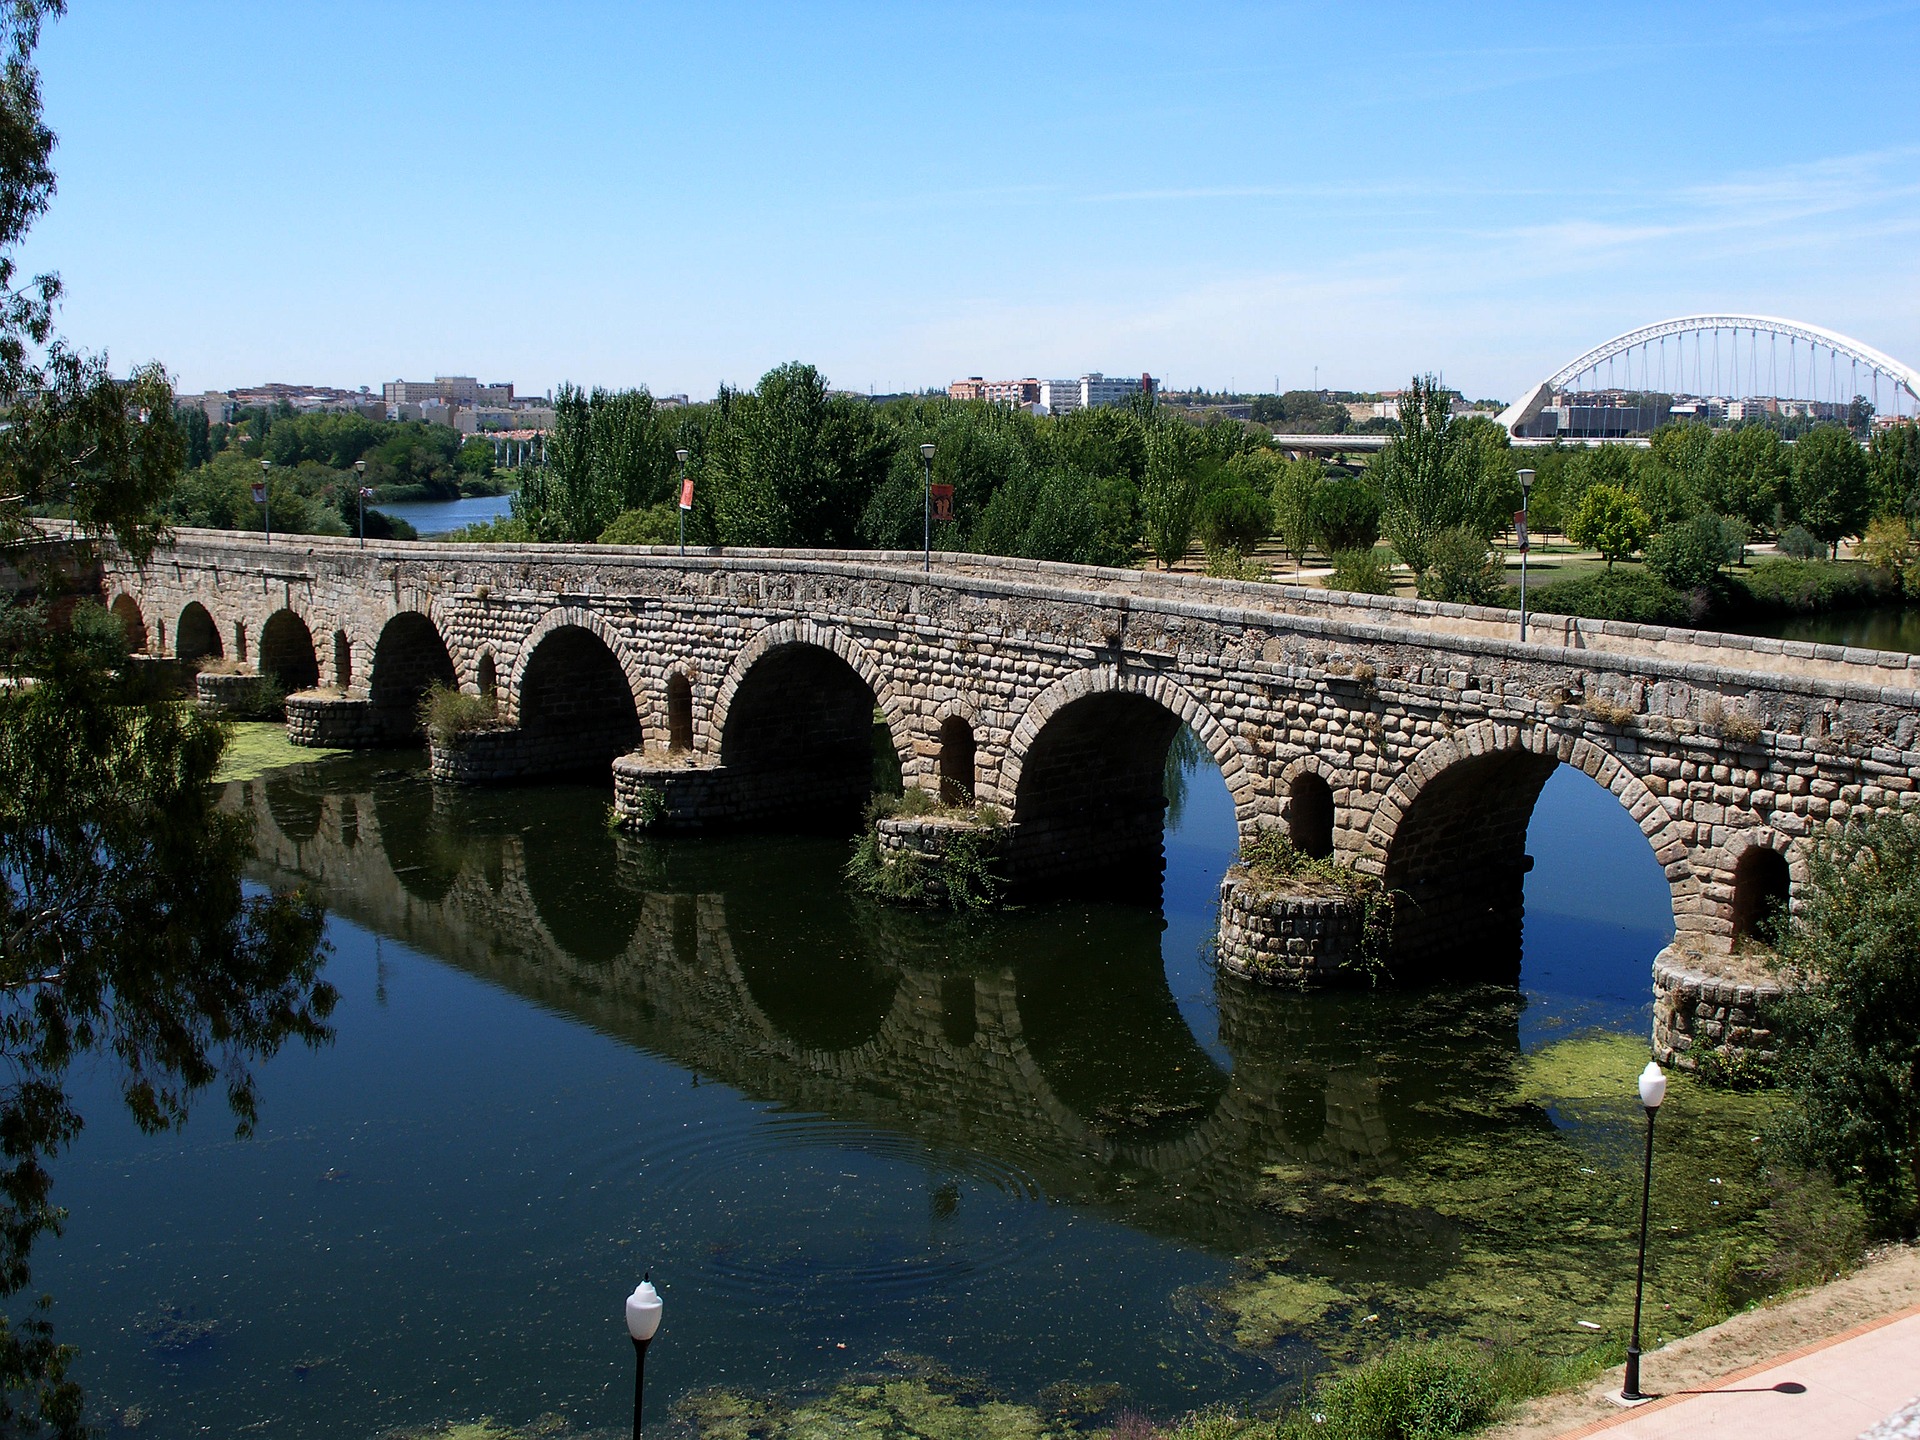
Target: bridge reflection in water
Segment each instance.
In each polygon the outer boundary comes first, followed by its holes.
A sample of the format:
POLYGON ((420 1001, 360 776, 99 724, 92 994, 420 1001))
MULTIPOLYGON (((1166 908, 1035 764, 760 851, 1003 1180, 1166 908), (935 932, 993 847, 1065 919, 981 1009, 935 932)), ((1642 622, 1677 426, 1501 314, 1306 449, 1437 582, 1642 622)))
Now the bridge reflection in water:
POLYGON ((1273 1242, 1285 1220, 1257 1203, 1264 1167, 1282 1164, 1359 1177, 1393 1167, 1401 1135, 1430 1132, 1452 1086, 1499 1094, 1518 1053, 1518 995, 1485 990, 1437 995, 1293 995, 1218 978, 1218 1046, 1198 1041, 1168 987, 1159 914, 1142 908, 1070 905, 968 923, 882 909, 849 897, 837 874, 843 847, 816 839, 646 841, 605 828, 603 791, 557 787, 497 793, 431 785, 423 773, 357 760, 280 773, 235 787, 233 801, 257 817, 258 879, 277 886, 304 881, 341 916, 763 1102, 901 1136, 1049 1197, 1098 1206, 1148 1232, 1233 1255, 1273 1242))

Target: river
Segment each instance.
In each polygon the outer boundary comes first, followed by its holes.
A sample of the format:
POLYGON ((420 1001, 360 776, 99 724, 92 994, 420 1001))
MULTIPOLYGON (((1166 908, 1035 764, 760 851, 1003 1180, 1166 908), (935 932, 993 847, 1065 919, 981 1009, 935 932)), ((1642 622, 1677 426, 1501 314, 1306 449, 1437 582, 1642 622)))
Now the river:
POLYGON ((1522 992, 1290 994, 1254 989, 1215 974, 1206 952, 1215 892, 1234 847, 1231 804, 1211 761, 1197 766, 1169 826, 1161 907, 1056 904, 973 921, 882 910, 845 892, 843 839, 774 837, 658 842, 608 833, 605 791, 569 786, 437 794, 414 755, 344 757, 232 786, 230 801, 261 816, 259 883, 310 883, 328 905, 337 1040, 261 1067, 259 1130, 238 1140, 211 1096, 182 1132, 142 1137, 117 1105, 107 1068, 82 1077, 87 1130, 56 1171, 71 1223, 36 1265, 101 1422, 141 1435, 367 1436, 486 1414, 518 1426, 546 1414, 615 1434, 632 1384, 621 1298, 649 1270, 667 1303, 648 1369, 650 1415, 685 1428, 748 1397, 819 1397, 850 1374, 913 1375, 1088 1424, 1130 1408, 1163 1417, 1212 1401, 1266 1402, 1372 1330, 1416 1333, 1473 1310, 1552 1326, 1559 1345, 1589 1344, 1576 1313, 1622 1344, 1638 1113, 1627 1100, 1648 1025, 1648 963, 1670 933, 1664 882, 1642 835, 1609 794, 1565 767, 1548 783, 1531 826, 1522 992), (1561 1061, 1597 1044, 1608 1060, 1598 1094, 1561 1061), (1504 1199, 1457 1190, 1476 1165, 1519 1188, 1504 1199))

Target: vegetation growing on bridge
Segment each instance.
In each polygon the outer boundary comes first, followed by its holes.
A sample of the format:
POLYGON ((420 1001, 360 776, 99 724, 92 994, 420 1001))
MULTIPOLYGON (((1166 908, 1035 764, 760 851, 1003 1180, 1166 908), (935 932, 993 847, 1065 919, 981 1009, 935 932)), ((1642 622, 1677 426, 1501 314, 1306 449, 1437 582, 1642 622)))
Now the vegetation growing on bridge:
POLYGON ((1264 828, 1243 849, 1238 867, 1256 889, 1280 895, 1337 893, 1352 898, 1361 909, 1360 970, 1371 984, 1386 977, 1395 906, 1393 894, 1385 889, 1381 881, 1334 860, 1309 856, 1278 828, 1264 828))
POLYGON ((867 807, 865 827, 844 870, 854 890, 880 900, 976 913, 994 908, 1003 901, 1006 889, 998 868, 1009 834, 1001 811, 989 804, 947 806, 926 790, 909 789, 899 796, 881 794, 867 807), (894 818, 939 820, 937 845, 929 852, 911 848, 890 849, 882 845, 878 823, 894 818))

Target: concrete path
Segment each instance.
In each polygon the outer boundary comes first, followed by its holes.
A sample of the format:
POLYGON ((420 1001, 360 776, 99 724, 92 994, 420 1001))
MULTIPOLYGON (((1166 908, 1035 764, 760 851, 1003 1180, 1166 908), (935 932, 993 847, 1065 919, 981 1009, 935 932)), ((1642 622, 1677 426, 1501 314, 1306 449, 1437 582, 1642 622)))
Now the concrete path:
MULTIPOLYGON (((1564 1433, 1563 1440, 1602 1434, 1609 1440, 1700 1440, 1704 1437, 1735 1437, 1739 1440, 1857 1440, 1920 1400, 1920 1306, 1893 1316, 1867 1323, 1718 1380, 1708 1387, 1677 1392, 1564 1433)), ((1646 1363, 1642 1383, 1650 1390, 1659 1390, 1658 1370, 1646 1363)), ((1898 1436, 1904 1430, 1897 1426, 1881 1433, 1898 1436)))

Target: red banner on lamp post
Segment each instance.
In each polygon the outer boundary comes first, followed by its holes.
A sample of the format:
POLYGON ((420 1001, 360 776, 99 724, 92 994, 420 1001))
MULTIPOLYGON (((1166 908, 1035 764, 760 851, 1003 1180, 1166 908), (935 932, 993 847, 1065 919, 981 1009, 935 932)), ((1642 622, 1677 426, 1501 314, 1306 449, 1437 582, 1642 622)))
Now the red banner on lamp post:
POLYGON ((952 507, 954 488, 951 484, 936 484, 931 486, 931 494, 934 519, 944 523, 953 519, 952 507))
POLYGON ((1527 526, 1527 511, 1523 509, 1513 512, 1513 519, 1516 532, 1518 550, 1527 551, 1530 547, 1530 541, 1527 526))
POLYGON ((683 480, 679 504, 679 508, 684 511, 690 511, 693 507, 693 491, 694 483, 692 477, 688 477, 683 480))

